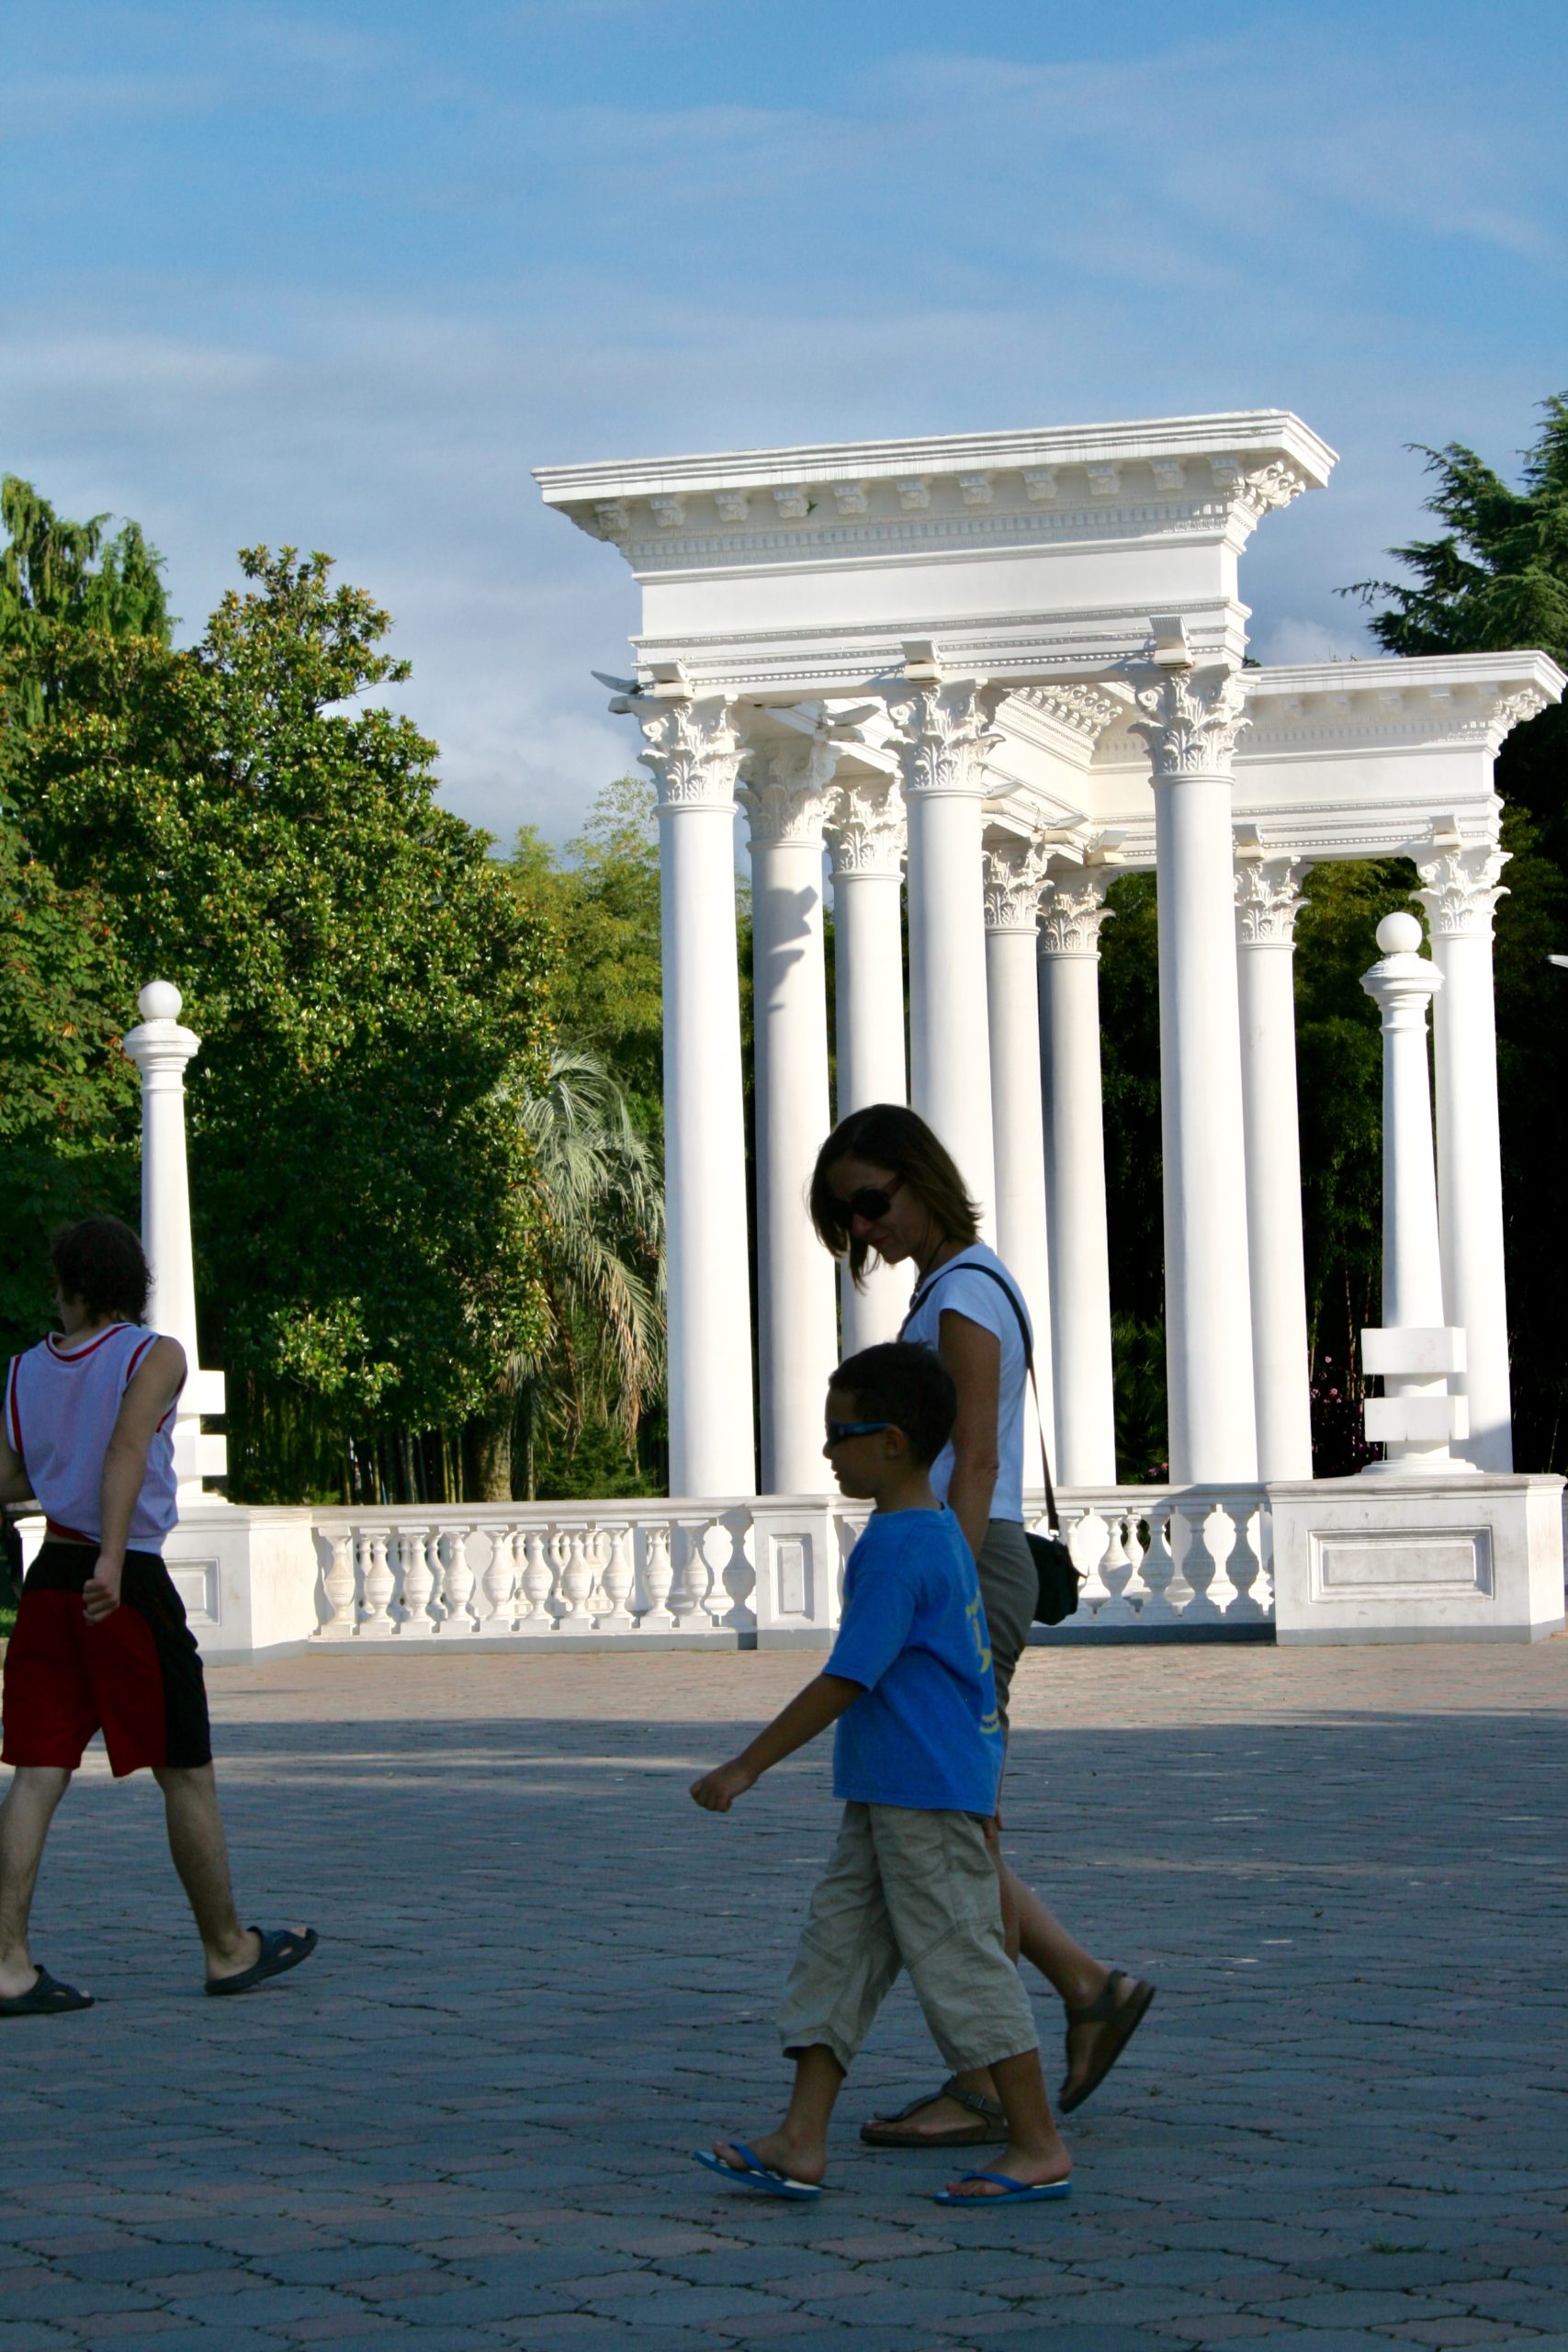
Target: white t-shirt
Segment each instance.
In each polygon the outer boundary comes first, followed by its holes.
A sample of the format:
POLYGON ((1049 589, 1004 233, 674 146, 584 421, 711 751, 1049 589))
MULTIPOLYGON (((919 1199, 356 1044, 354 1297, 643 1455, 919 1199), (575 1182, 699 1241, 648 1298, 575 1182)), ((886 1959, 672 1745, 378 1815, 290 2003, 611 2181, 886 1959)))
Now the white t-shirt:
MULTIPOLYGON (((1027 1357, 1017 1317, 996 1279, 972 1270, 984 1265, 1004 1278, 1028 1322, 1028 1308, 1002 1261, 986 1244, 976 1243, 945 1262, 918 1285, 912 1308, 899 1334, 903 1340, 939 1349, 941 1315, 956 1313, 997 1336, 1000 1346, 998 1404, 998 1468, 989 1514, 990 1518, 1023 1521, 1023 1453, 1028 1382, 1027 1357)), ((938 1499, 946 1500, 954 1458, 950 1443, 932 1464, 930 1479, 938 1499)))

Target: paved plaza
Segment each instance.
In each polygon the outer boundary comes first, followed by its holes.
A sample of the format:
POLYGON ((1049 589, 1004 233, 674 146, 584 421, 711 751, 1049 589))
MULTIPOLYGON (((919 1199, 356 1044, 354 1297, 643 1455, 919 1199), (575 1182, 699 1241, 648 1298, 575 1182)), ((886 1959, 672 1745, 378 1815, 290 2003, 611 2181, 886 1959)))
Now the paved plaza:
MULTIPOLYGON (((784 2081, 770 2022, 808 1884, 833 1831, 825 1747, 778 1770, 725 1820, 698 1813, 684 1788, 815 1668, 809 1655, 311 1656, 211 1675, 243 1917, 315 1920, 324 1944, 307 1969, 244 2002, 209 2003, 146 1780, 114 1787, 96 1750, 59 1819, 39 1894, 36 1950, 101 1998, 91 2014, 5 2026, 6 2127, 0 2155, 0 2352, 259 2352, 312 2343, 597 2352, 846 2342, 857 2352, 1045 2342, 1056 2352, 1213 2346, 1568 2345, 1568 2057, 1562 1825, 1568 1641, 1539 1646, 1276 1652, 1270 1645, 1034 1650, 1021 1673, 1005 1813, 1017 1863, 1104 1955, 1158 1979, 1161 1996, 1122 2066, 1069 2126, 1077 2189, 1070 2205, 954 2215, 923 2201, 954 2161, 864 2151, 856 2124, 940 2075, 909 1993, 897 1987, 841 2104, 829 2195, 807 2209, 728 2193, 689 2161, 693 2146, 774 2120, 784 2081)), ((1059 2012, 1036 1984, 1054 2082, 1059 2012)))

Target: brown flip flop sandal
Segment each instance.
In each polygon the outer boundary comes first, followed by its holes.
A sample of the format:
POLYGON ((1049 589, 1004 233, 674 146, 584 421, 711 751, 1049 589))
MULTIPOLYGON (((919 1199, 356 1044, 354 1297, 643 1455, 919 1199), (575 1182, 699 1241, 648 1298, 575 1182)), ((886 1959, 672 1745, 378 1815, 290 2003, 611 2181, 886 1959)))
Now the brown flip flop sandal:
MULTIPOLYGON (((1082 2025, 1102 2026, 1108 2030, 1097 2041, 1095 2057, 1085 2078, 1070 2090, 1066 2081, 1057 2094, 1057 2111, 1069 2114, 1087 2101, 1111 2071, 1155 1997, 1156 1987, 1147 1980, 1137 1980, 1129 1995, 1117 1998, 1116 1988, 1129 1981, 1125 1971, 1112 1970, 1100 1995, 1089 2005, 1066 2011, 1068 2029, 1082 2025)), ((1071 2066, 1070 2039, 1067 2061, 1071 2066)))
POLYGON ((871 2146, 897 2150, 950 2149, 985 2144, 1006 2137, 1006 2116, 999 2101, 986 2095, 965 2090, 951 2076, 936 2093, 919 2095, 894 2115, 866 2122, 861 2128, 861 2140, 871 2146), (949 2126, 932 2132, 900 2128, 909 2117, 944 2096, 971 2110, 977 2120, 972 2124, 949 2126))

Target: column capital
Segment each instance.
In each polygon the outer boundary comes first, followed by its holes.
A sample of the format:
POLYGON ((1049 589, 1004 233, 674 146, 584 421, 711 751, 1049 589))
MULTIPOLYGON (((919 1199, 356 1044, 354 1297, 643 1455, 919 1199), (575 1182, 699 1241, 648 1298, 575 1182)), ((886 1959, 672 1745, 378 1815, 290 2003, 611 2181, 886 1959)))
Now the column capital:
POLYGON ((1293 851, 1268 851, 1254 833, 1250 839, 1244 834, 1236 842, 1235 879, 1238 946, 1245 947, 1293 947, 1295 918, 1306 901, 1295 887, 1306 870, 1304 860, 1293 851))
POLYGON ((1156 675, 1143 672, 1134 692, 1141 716, 1131 720, 1129 730, 1143 740, 1150 754, 1155 782, 1180 781, 1192 777, 1227 777, 1237 734, 1249 722, 1245 714, 1246 689, 1235 671, 1218 665, 1202 669, 1177 669, 1156 675))
POLYGON ((743 745, 733 723, 733 705, 723 695, 698 700, 681 698, 660 703, 640 697, 625 703, 637 716, 648 747, 637 757, 652 773, 657 789, 657 808, 660 814, 700 808, 733 811, 743 745))
POLYGON ((990 685, 982 677, 893 689, 888 701, 888 713, 897 731, 889 746, 899 758, 905 796, 984 798, 987 789, 984 775, 986 761, 1001 737, 993 724, 997 708, 1009 690, 990 685))
POLYGON ((862 876, 900 876, 903 869, 907 833, 902 794, 897 780, 889 775, 858 780, 838 787, 829 814, 827 834, 835 882, 862 876))
POLYGON ((1045 846, 1031 839, 1015 837, 984 843, 984 910, 987 933, 1021 933, 1032 937, 1038 926, 1041 890, 1051 854, 1045 846))
POLYGON ((1508 892, 1498 877, 1513 854, 1502 850, 1495 841, 1460 842, 1456 832, 1434 826, 1431 842, 1412 844, 1406 852, 1416 864, 1423 887, 1412 895, 1427 908, 1432 938, 1491 938, 1495 903, 1508 892))
POLYGON ((1107 865, 1079 868, 1046 878, 1040 901, 1039 952, 1042 957, 1073 956, 1098 958, 1100 928, 1105 920, 1114 919, 1114 911, 1105 906, 1105 896, 1120 869, 1107 865))
POLYGON ((833 780, 841 752, 840 745, 831 741, 824 726, 809 734, 748 743, 742 756, 743 781, 737 796, 749 819, 751 845, 771 842, 797 842, 819 844, 834 802, 833 780))

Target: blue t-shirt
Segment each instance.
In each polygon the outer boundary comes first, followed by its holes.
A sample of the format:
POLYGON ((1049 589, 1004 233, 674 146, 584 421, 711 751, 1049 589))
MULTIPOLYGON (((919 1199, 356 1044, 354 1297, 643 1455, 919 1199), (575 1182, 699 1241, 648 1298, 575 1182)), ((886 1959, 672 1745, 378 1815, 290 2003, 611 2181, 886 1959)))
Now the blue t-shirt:
POLYGON ((989 1640, 973 1556, 952 1510, 874 1512, 847 1563, 841 1624, 824 1671, 863 1686, 863 1693, 838 1720, 834 1756, 834 1792, 840 1800, 989 1816, 995 1809, 1004 1752, 994 1684, 989 1640))

